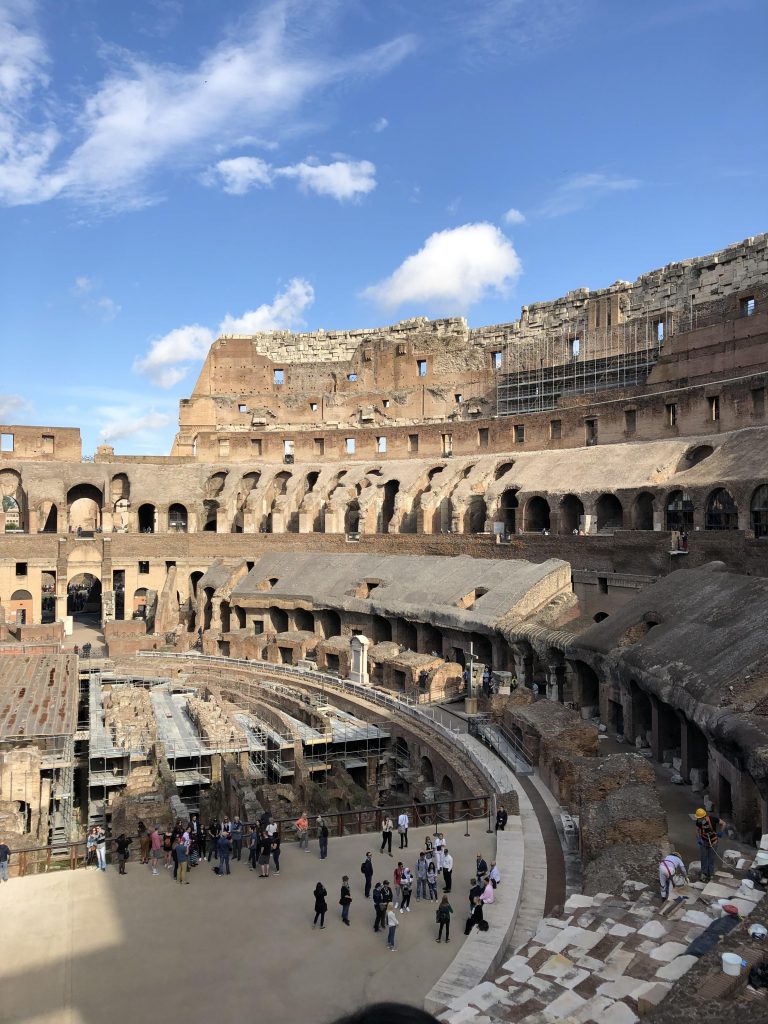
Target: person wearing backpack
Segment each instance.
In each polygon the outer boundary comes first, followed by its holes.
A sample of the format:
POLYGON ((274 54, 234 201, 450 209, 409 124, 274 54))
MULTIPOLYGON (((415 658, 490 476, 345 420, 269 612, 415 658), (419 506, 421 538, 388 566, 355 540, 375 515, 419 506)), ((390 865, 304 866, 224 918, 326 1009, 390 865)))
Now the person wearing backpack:
POLYGON ((449 942, 450 920, 453 909, 447 897, 443 896, 441 902, 436 911, 436 922, 439 927, 436 941, 440 944, 443 934, 443 929, 445 929, 445 942, 449 942))
POLYGON ((373 928, 374 932, 378 932, 384 928, 385 914, 385 910, 386 904, 382 902, 382 883, 377 882, 373 889, 373 903, 375 911, 375 919, 373 928))
POLYGON ((365 888, 364 895, 366 899, 370 897, 373 873, 372 856, 371 852, 367 852, 366 857, 360 868, 361 872, 365 877, 365 888))

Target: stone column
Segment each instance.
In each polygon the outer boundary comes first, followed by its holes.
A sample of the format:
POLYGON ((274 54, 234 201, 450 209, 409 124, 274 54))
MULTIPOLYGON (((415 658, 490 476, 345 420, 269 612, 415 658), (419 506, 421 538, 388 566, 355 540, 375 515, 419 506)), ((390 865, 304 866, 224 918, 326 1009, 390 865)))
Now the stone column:
POLYGON ((58 543, 58 553, 56 565, 55 619, 63 621, 67 613, 67 584, 68 580, 67 549, 67 538, 61 537, 58 543))
POLYGON ((369 685, 368 663, 368 649, 370 645, 370 641, 366 636, 358 634, 352 637, 350 642, 351 650, 351 660, 350 681, 364 685, 369 685))
POLYGON ((524 686, 528 688, 532 688, 533 682, 533 660, 532 653, 526 649, 513 645, 512 650, 515 668, 515 675, 517 680, 518 686, 524 686))

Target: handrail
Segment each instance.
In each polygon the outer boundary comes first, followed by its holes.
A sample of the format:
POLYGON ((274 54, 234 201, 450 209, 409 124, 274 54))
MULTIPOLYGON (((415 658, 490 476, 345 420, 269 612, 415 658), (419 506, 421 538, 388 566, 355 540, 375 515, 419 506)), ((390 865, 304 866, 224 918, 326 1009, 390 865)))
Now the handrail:
MULTIPOLYGON (((459 821, 486 819, 490 812, 492 797, 488 794, 480 794, 464 799, 457 798, 427 802, 413 802, 387 807, 368 807, 355 810, 328 813, 322 816, 332 836, 341 837, 348 835, 380 832, 384 815, 390 815, 394 822, 403 810, 409 815, 411 828, 435 827, 459 821)), ((21 849, 11 849, 11 857, 17 857, 17 877, 24 877, 33 868, 39 868, 43 864, 44 870, 69 868, 74 869, 85 865, 87 850, 87 839, 21 849), (44 854, 44 857, 29 858, 31 854, 44 854), (68 864, 62 860, 68 855, 68 864)), ((274 819, 281 842, 299 841, 294 818, 274 819)), ((248 838, 245 830, 256 826, 258 822, 242 822, 244 843, 248 838)), ((108 850, 116 841, 114 835, 105 839, 108 850)), ((313 820, 321 816, 312 814, 313 820)), ((135 834, 130 839, 138 839, 135 834)))

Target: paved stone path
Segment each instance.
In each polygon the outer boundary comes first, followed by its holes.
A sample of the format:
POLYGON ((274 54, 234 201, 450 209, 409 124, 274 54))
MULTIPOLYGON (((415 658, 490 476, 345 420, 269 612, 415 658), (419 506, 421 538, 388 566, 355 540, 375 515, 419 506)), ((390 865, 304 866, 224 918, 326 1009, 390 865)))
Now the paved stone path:
MULTIPOLYGON (((133 1024, 137 1021, 269 1020, 271 1024, 321 1024, 365 1002, 392 997, 421 1006, 425 995, 452 960, 463 937, 467 892, 477 850, 490 861, 495 855, 495 838, 486 834, 486 821, 469 822, 470 838, 461 824, 443 828, 455 861, 452 901, 455 910, 450 944, 436 944, 435 904, 412 901, 413 912, 401 915, 396 954, 387 952, 384 935, 372 933, 373 907, 364 897, 360 864, 367 849, 374 851, 375 878, 391 877, 399 856, 379 856, 375 835, 331 839, 328 861, 319 861, 316 842, 308 854, 286 843, 280 875, 264 880, 248 870, 246 860, 234 866, 232 877, 218 878, 206 864, 192 870, 190 886, 173 884, 168 871, 155 878, 132 858, 125 878, 112 867, 104 874, 94 870, 62 871, 0 884, 3 954, 0 958, 0 1023, 18 1024, 133 1024), (313 889, 318 879, 327 887, 329 911, 325 931, 312 930, 313 889), (343 873, 349 874, 354 898, 349 929, 339 920, 338 893, 343 873)), ((425 831, 411 832, 409 853, 413 867, 425 831)))

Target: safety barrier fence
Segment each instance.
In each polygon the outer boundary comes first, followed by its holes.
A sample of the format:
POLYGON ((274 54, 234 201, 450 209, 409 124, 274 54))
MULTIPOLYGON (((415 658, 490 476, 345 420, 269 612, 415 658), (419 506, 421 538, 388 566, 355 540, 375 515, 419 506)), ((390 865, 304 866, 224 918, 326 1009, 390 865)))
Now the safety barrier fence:
MULTIPOLYGON (((378 833, 380 842, 383 820, 388 814, 394 823, 392 835, 394 845, 398 843, 397 819, 404 812, 409 816, 409 833, 424 828, 437 835, 440 825, 466 822, 467 832, 470 820, 487 822, 487 830, 491 828, 492 799, 487 793, 470 798, 442 800, 431 803, 411 803, 384 808, 370 807, 347 811, 335 812, 322 816, 331 837, 340 838, 345 836, 378 833)), ((88 860, 88 851, 86 839, 19 850, 11 849, 10 875, 19 876, 86 867, 88 860)), ((298 842, 300 838, 295 819, 274 819, 281 844, 288 842, 298 842)), ((309 818, 308 838, 313 841, 318 839, 317 815, 309 818)), ((257 826, 257 822, 243 824, 243 850, 247 848, 250 837, 248 830, 257 826)), ((116 837, 109 836, 106 842, 108 861, 114 858, 116 837)), ((131 850, 132 859, 139 856, 138 837, 134 835, 131 850)), ((148 828, 161 823, 147 822, 148 828)))

